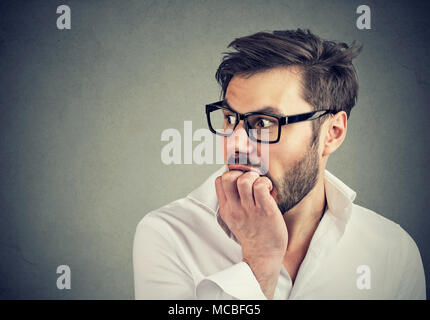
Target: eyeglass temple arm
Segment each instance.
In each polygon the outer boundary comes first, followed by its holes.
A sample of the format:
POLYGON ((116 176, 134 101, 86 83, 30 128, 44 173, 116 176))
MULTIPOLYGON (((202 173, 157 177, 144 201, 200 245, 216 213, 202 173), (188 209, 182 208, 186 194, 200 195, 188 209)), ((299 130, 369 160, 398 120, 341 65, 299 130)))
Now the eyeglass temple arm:
POLYGON ((288 124, 309 120, 313 120, 318 118, 328 113, 332 113, 332 111, 330 110, 319 110, 321 111, 316 111, 297 115, 293 116, 289 116, 282 118, 283 125, 284 124, 288 124))

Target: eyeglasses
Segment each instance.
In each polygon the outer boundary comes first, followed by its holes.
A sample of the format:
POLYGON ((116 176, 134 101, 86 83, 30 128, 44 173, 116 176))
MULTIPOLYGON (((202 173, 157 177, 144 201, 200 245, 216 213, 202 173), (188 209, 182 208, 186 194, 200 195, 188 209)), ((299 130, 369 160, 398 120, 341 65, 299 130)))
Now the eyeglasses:
POLYGON ((281 127, 288 124, 317 119, 327 114, 336 113, 334 110, 322 110, 287 116, 283 116, 262 112, 251 112, 243 114, 238 113, 225 106, 223 101, 220 101, 206 105, 206 115, 210 131, 217 135, 223 136, 227 137, 231 135, 241 120, 244 120, 244 127, 249 138, 254 141, 261 143, 277 143, 280 139, 281 131, 281 127))

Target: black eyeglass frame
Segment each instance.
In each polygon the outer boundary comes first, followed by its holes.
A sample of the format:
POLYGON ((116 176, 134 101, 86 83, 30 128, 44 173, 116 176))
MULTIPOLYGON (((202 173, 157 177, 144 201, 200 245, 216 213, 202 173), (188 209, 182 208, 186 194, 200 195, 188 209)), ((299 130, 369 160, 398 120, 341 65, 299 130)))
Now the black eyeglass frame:
POLYGON ((217 102, 208 104, 206 106, 206 113, 208 125, 211 132, 217 135, 223 136, 227 137, 232 135, 233 132, 241 120, 244 120, 245 131, 250 139, 257 142, 262 143, 268 143, 270 144, 279 142, 281 134, 281 130, 282 126, 289 124, 305 121, 314 120, 319 118, 327 114, 334 114, 338 112, 331 110, 321 110, 287 116, 283 116, 262 112, 251 112, 243 114, 238 113, 227 107, 223 105, 223 100, 217 102), (248 133, 250 128, 247 119, 247 117, 253 115, 260 115, 269 116, 278 119, 278 132, 277 139, 273 141, 265 141, 257 139, 248 133), (210 113, 219 109, 223 109, 233 113, 236 115, 236 121, 233 128, 231 133, 224 134, 216 131, 211 124, 210 117, 210 113))

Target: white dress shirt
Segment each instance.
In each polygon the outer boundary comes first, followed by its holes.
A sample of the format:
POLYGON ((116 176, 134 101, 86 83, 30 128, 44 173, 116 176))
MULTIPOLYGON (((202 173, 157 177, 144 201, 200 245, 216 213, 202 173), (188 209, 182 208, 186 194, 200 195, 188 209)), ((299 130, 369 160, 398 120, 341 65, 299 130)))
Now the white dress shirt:
MULTIPOLYGON (((419 251, 413 239, 397 224, 372 211, 353 203, 356 193, 325 169, 325 185, 327 208, 312 238, 310 245, 293 284, 287 270, 282 266, 273 299, 426 299, 424 270, 419 251)), ((186 197, 175 201, 145 215, 137 226, 133 246, 133 258, 135 299, 266 299, 249 265, 243 261, 240 245, 218 214, 218 202, 215 190, 215 178, 227 170, 224 165, 186 197)))

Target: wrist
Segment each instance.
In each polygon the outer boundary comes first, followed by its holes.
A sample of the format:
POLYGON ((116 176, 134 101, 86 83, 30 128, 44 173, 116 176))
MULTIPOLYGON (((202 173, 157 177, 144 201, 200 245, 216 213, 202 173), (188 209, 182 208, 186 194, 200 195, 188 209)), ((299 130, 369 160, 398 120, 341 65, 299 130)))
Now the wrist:
POLYGON ((260 286, 261 290, 268 299, 272 299, 274 294, 280 273, 282 263, 282 259, 275 257, 266 258, 260 257, 256 259, 248 259, 244 257, 242 261, 248 264, 260 286))

